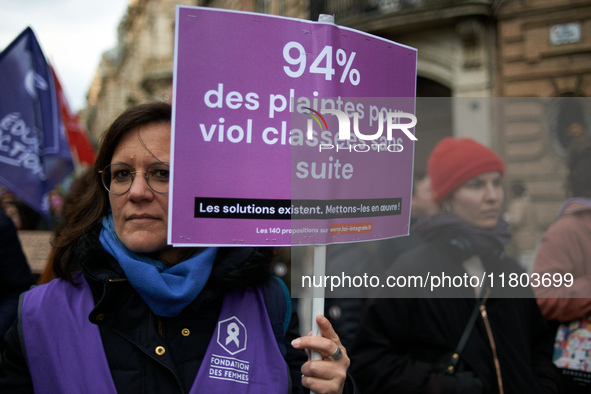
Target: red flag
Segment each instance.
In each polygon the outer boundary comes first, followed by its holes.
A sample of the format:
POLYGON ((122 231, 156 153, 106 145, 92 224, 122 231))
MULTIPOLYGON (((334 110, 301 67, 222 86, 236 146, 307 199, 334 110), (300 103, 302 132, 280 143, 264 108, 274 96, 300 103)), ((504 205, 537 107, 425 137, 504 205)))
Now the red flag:
POLYGON ((57 99, 59 104, 62 121, 67 134, 72 155, 79 164, 93 165, 96 157, 96 153, 94 147, 91 142, 87 132, 81 123, 79 116, 71 111, 68 103, 56 73, 52 66, 52 71, 55 83, 57 99))

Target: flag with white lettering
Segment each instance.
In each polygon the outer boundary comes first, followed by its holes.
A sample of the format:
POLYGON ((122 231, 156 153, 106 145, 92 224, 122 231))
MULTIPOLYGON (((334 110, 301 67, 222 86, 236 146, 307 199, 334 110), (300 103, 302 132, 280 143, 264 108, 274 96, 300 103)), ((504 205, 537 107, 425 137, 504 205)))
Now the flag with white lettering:
POLYGON ((49 213, 48 192, 73 171, 73 164, 67 138, 61 121, 52 72, 44 56, 32 29, 28 26, 0 55, 0 183, 34 209, 48 217, 49 213))

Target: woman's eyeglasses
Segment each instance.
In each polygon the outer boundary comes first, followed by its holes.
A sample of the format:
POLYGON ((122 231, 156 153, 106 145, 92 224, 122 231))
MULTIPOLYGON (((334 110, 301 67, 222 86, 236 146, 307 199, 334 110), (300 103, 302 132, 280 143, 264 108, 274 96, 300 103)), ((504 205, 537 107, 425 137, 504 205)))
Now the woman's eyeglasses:
POLYGON ((116 195, 121 195, 129 191, 135 178, 135 174, 143 173, 148 186, 154 191, 158 193, 168 193, 169 189, 169 162, 154 162, 147 167, 146 171, 132 171, 130 167, 122 163, 116 163, 108 165, 102 171, 98 171, 101 175, 103 184, 109 193, 116 195))

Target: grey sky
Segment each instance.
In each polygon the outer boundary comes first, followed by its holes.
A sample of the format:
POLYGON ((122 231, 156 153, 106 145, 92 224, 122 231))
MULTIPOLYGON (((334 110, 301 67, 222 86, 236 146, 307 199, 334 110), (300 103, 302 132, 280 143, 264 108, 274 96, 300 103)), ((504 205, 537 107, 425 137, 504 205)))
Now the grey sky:
POLYGON ((71 107, 76 111, 86 106, 86 95, 103 52, 116 46, 117 27, 127 9, 128 0, 0 0, 0 51, 4 50, 28 25, 32 28, 47 58, 55 68, 62 84, 71 107))

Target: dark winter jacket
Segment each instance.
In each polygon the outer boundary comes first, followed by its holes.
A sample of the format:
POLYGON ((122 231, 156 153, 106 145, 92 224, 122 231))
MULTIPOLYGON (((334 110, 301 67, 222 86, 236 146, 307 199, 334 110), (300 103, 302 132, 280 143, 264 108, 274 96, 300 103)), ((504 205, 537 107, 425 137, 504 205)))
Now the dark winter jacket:
MULTIPOLYGON (((369 275, 381 275, 389 269, 397 257, 419 245, 420 241, 416 236, 407 236, 370 242, 335 244, 327 247, 326 266, 326 274, 340 277, 344 275, 351 277, 369 275)), ((333 296, 330 289, 326 289, 327 298, 325 300, 325 314, 338 334, 341 342, 346 348, 350 349, 360 322, 360 314, 369 298, 369 289, 363 286, 358 288, 351 288, 337 289, 337 296, 333 296)))
MULTIPOLYGON (((224 296, 231 288, 261 285, 270 279, 268 249, 248 248, 223 248, 219 250, 210 279, 198 297, 175 318, 162 318, 153 314, 130 284, 116 261, 103 250, 98 239, 98 232, 94 231, 79 241, 76 254, 82 270, 92 290, 96 305, 89 317, 90 321, 98 325, 112 376, 119 393, 185 393, 189 391, 198 371, 216 324, 224 296), (158 357, 154 353, 155 344, 164 342, 168 344, 171 357, 158 357)), ((31 380, 20 344, 17 329, 13 325, 8 335, 8 349, 3 357, 0 375, 0 393, 25 393, 32 392, 31 380)), ((290 366, 295 393, 299 392, 301 364, 307 360, 305 352, 293 349, 289 344, 291 340, 299 336, 297 317, 293 316, 285 340, 288 349, 286 361, 290 366)))
POLYGON ((18 306, 18 300, 21 293, 27 290, 36 283, 25 256, 22 250, 15 226, 10 218, 0 211, 0 352, 5 348, 4 335, 16 318, 18 306))
MULTIPOLYGON (((453 375, 444 375, 442 366, 435 366, 443 359, 447 360, 457 345, 477 301, 472 288, 449 288, 434 297, 427 289, 416 286, 390 294, 393 298, 374 299, 369 304, 360 323, 360 329, 350 352, 352 360, 351 369, 362 392, 375 393, 499 393, 491 344, 484 320, 480 314, 461 355, 460 364, 453 375)), ((497 276, 494 290, 485 305, 498 357, 505 394, 539 393, 557 393, 558 374, 551 361, 552 337, 529 289, 509 289, 506 281, 504 290, 514 293, 495 293, 501 286, 497 276), (514 298, 500 298, 508 295, 514 298)), ((430 242, 403 255, 394 265, 390 275, 433 275, 443 273, 452 276, 467 274, 460 263, 466 259, 466 251, 446 242, 430 242)), ((504 271, 506 276, 511 272, 522 273, 519 267, 509 258, 488 256, 485 269, 497 275, 504 271)))

